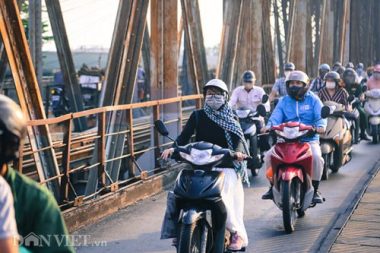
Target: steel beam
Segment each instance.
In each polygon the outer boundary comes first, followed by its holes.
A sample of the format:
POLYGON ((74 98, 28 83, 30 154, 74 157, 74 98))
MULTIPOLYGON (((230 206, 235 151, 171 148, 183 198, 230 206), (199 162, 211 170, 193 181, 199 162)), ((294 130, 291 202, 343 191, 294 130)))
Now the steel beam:
POLYGON ((334 54, 333 49, 334 43, 334 14, 332 6, 333 2, 333 1, 328 0, 324 0, 323 3, 322 15, 321 20, 321 28, 320 43, 319 60, 319 64, 324 63, 333 64, 333 58, 334 54))
MULTIPOLYGON (((24 30, 19 13, 16 0, 0 0, 0 30, 5 49, 8 57, 8 61, 12 72, 20 105, 24 113, 32 120, 46 118, 43 107, 41 95, 34 70, 24 30)), ((33 155, 38 174, 41 181, 60 174, 53 147, 40 152, 34 152, 33 155)), ((51 146, 52 144, 50 133, 47 125, 43 125, 38 127, 28 127, 28 133, 31 146, 34 151, 42 148, 51 146)), ((54 180, 47 183, 48 188, 53 192, 59 202, 60 198, 59 180, 54 180)))
POLYGON ((233 70, 234 70, 237 52, 238 38, 239 40, 240 25, 243 7, 243 0, 225 0, 224 17, 224 21, 221 39, 220 47, 219 60, 216 76, 221 79, 226 83, 231 91, 233 84, 233 70))
POLYGON ((262 46, 262 61, 262 73, 261 83, 264 84, 274 83, 276 75, 275 58, 274 47, 273 43, 271 30, 272 30, 270 22, 271 16, 271 1, 262 0, 262 46))
MULTIPOLYGON (((75 68, 67 36, 60 4, 58 0, 45 0, 46 5, 55 43, 62 73, 65 85, 65 93, 68 97, 70 102, 70 110, 73 112, 78 112, 83 110, 83 100, 81 90, 78 82, 75 68)), ((77 131, 82 131, 87 129, 87 123, 85 118, 81 118, 74 121, 74 126, 77 131)))
MULTIPOLYGON (((135 0, 131 1, 120 1, 117 19, 111 51, 111 57, 108 64, 107 77, 110 78, 111 73, 117 73, 117 78, 115 78, 109 87, 112 92, 107 92, 105 99, 112 99, 112 105, 127 104, 132 102, 138 64, 143 42, 143 38, 146 22, 146 18, 149 0, 135 0), (129 13, 122 12, 123 9, 130 9, 129 13), (119 44, 114 44, 121 40, 122 49, 119 44), (127 24, 127 27, 122 27, 122 24, 127 24), (117 57, 114 53, 119 52, 117 57), (117 60, 119 56, 121 60, 117 60)), ((108 137, 106 143, 106 154, 107 160, 119 157, 123 154, 126 134, 119 134, 108 137)), ((127 121, 129 115, 124 111, 119 111, 111 114, 107 128, 107 134, 120 132, 132 127, 127 121)), ((107 183, 111 183, 115 182, 119 179, 119 175, 121 164, 121 159, 117 159, 106 164, 106 170, 113 182, 108 181, 107 183)), ((90 177, 86 187, 86 195, 93 193, 96 189, 98 175, 97 171, 93 170, 90 173, 90 177)), ((133 161, 136 157, 130 157, 128 166, 130 176, 134 176, 133 161)), ((109 103, 109 101, 104 100, 103 103, 109 103)), ((128 147, 128 149, 133 149, 133 147, 128 147)))
POLYGON ((182 12, 184 22, 185 42, 188 51, 189 63, 190 69, 192 73, 192 78, 194 81, 195 90, 197 94, 199 94, 203 85, 209 80, 207 63, 202 30, 200 14, 199 9, 198 0, 181 0, 182 12))
POLYGON ((293 13, 290 22, 290 28, 288 50, 289 54, 288 55, 287 61, 292 61, 295 65, 298 70, 306 71, 306 33, 307 11, 308 1, 304 0, 294 0, 293 5, 293 13))
POLYGON ((43 73, 42 68, 42 17, 41 13, 42 11, 41 0, 33 0, 35 1, 30 1, 28 6, 29 10, 29 14, 28 27, 29 28, 28 35, 28 40, 32 58, 33 63, 36 71, 38 82, 41 86, 43 73))

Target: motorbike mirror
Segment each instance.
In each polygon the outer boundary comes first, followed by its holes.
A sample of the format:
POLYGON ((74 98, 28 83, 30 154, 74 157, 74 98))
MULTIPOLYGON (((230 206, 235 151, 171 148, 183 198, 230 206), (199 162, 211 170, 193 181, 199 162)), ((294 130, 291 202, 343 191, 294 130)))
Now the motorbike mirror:
POLYGON ((355 98, 355 96, 351 94, 350 96, 349 94, 348 101, 349 102, 351 103, 355 98))
POLYGON ((367 85, 364 85, 362 88, 362 92, 366 92, 368 89, 367 85))
POLYGON ((327 106, 323 106, 321 110, 321 116, 324 120, 326 118, 330 115, 330 108, 327 106))
POLYGON ((160 120, 156 120, 154 123, 155 129, 162 135, 167 137, 169 134, 169 133, 164 123, 160 120))
POLYGON ((266 113, 266 109, 264 105, 260 104, 257 106, 257 111, 260 116, 265 117, 267 112, 266 113))
POLYGON ((269 96, 265 94, 262 96, 262 103, 265 103, 263 104, 267 103, 267 102, 269 98, 269 96))

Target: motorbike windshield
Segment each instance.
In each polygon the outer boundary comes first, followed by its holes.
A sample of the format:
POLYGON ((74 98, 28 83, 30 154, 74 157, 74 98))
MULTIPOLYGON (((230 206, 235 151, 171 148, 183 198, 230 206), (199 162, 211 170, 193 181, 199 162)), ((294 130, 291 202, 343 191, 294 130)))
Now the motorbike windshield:
POLYGON ((207 165, 218 161, 222 159, 224 155, 225 154, 222 154, 212 155, 212 149, 201 150, 195 149, 197 148, 192 148, 190 152, 190 154, 188 154, 184 152, 180 152, 180 156, 184 159, 191 163, 195 165, 207 165))

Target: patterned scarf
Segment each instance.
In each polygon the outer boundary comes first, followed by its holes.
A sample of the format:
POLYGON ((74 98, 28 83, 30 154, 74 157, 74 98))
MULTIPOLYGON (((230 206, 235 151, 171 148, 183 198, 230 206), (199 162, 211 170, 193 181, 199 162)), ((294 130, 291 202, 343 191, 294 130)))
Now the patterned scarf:
MULTIPOLYGON (((208 117, 225 131, 225 135, 229 149, 233 150, 233 144, 232 140, 231 133, 239 137, 243 144, 247 155, 249 155, 249 149, 242 130, 240 125, 235 119, 231 107, 228 106, 228 104, 223 105, 221 109, 217 110, 218 111, 214 110, 205 103, 204 110, 208 117)), ((247 168, 247 161, 240 162, 234 161, 234 167, 237 174, 241 176, 244 182, 246 182, 249 186, 249 182, 247 168)))

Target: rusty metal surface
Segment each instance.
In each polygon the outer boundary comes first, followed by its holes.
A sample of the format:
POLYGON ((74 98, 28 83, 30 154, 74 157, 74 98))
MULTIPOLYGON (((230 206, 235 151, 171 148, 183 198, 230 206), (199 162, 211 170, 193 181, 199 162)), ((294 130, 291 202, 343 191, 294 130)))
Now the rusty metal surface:
MULTIPOLYGON (((84 110, 82 92, 79 84, 77 78, 76 72, 70 47, 68 38, 66 32, 63 16, 60 4, 58 0, 46 0, 46 6, 51 26, 56 47, 61 70, 62 71, 65 87, 65 94, 69 97, 70 108, 71 112, 78 112, 84 110)), ((77 131, 84 131, 87 127, 85 118, 80 118, 76 120, 75 119, 74 124, 77 131)))
MULTIPOLYGON (((28 46, 23 26, 22 25, 16 0, 0 0, 0 28, 1 34, 8 60, 15 84, 17 93, 21 108, 28 118, 33 120, 46 118, 42 102, 42 99, 28 46)), ((48 149, 39 153, 34 153, 34 157, 40 180, 57 175, 59 171, 53 147, 48 149)), ((51 137, 47 125, 43 125, 36 127, 28 127, 28 134, 32 149, 33 150, 41 149, 43 147, 51 146, 51 137)), ((60 200, 59 191, 59 180, 55 180, 47 184, 47 185, 53 192, 57 199, 60 200)))

